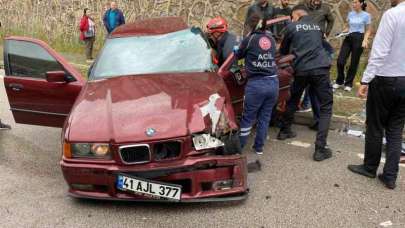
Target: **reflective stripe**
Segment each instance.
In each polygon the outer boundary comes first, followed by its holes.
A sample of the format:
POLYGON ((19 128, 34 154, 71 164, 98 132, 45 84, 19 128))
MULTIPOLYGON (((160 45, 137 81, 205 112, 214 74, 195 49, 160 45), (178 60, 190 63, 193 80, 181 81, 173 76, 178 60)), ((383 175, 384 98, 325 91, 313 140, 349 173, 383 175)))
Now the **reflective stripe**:
POLYGON ((266 76, 263 78, 274 78, 279 76, 277 75, 274 75, 270 76, 266 76))
POLYGON ((249 131, 253 128, 251 127, 247 128, 241 128, 240 131, 249 131))
POLYGON ((240 136, 249 136, 251 132, 249 131, 250 132, 242 133, 241 132, 240 136))

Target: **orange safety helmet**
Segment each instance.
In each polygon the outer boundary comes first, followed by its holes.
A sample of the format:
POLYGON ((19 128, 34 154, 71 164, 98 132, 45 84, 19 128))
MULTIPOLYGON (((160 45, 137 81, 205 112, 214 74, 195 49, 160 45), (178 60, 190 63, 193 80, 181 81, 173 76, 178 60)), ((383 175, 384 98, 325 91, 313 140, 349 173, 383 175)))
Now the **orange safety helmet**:
POLYGON ((215 32, 224 33, 228 31, 228 25, 227 21, 223 18, 219 16, 216 17, 210 20, 207 24, 206 29, 207 27, 207 32, 211 34, 215 32))

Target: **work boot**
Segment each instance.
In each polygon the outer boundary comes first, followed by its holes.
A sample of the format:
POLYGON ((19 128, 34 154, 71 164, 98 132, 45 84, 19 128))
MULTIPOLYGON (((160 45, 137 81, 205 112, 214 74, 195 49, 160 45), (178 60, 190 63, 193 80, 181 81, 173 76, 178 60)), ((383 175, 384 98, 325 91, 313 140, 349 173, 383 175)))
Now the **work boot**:
POLYGON ((281 129, 277 137, 278 140, 285 140, 290 138, 294 138, 298 135, 290 129, 281 129))
POLYGON ((376 172, 373 172, 368 170, 363 166, 365 165, 349 165, 348 168, 351 172, 365 176, 371 178, 375 178, 376 176, 376 172))
POLYGON ((396 184, 395 181, 390 181, 385 178, 383 174, 379 174, 378 177, 378 178, 380 181, 381 182, 385 185, 385 187, 392 190, 396 188, 396 184))
POLYGON ((313 155, 313 159, 316 161, 322 161, 328 159, 332 157, 332 150, 330 148, 326 147, 322 147, 316 146, 315 153, 313 155))

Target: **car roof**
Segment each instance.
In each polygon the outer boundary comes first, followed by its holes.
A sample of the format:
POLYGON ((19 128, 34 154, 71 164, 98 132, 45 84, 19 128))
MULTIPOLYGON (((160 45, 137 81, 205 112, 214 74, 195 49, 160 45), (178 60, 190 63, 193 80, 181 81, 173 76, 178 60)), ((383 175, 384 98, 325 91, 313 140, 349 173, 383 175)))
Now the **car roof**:
POLYGON ((157 18, 152 18, 141 20, 131 23, 120 26, 111 33, 110 38, 114 38, 136 36, 143 36, 158 35, 170 33, 186 29, 188 28, 188 26, 181 17, 161 17, 157 18))

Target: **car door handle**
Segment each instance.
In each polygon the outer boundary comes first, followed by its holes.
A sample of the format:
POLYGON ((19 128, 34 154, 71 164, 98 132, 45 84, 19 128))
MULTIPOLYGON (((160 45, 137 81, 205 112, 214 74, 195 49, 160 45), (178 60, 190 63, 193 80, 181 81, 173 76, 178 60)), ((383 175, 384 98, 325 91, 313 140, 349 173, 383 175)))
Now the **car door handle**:
POLYGON ((9 85, 9 89, 10 88, 14 91, 18 92, 22 90, 24 87, 23 85, 19 84, 17 84, 13 83, 9 85))

